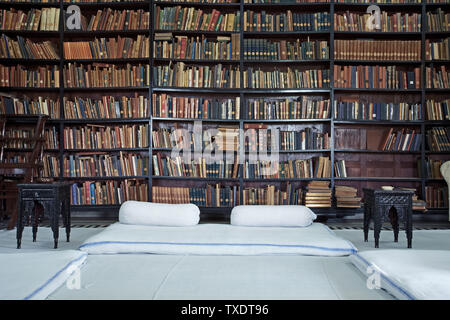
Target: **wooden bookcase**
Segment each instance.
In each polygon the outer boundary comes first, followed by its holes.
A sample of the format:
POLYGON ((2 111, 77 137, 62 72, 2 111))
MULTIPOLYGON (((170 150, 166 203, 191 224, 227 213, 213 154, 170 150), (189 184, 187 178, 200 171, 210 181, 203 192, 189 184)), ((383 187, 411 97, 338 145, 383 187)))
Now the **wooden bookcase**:
MULTIPOLYGON (((428 32, 426 24, 426 13, 441 8, 445 12, 450 12, 450 4, 415 3, 401 4, 351 3, 334 1, 311 3, 276 3, 256 4, 240 2, 234 3, 171 2, 153 0, 122 2, 71 3, 60 1, 52 3, 0 2, 0 9, 16 8, 25 9, 56 6, 61 9, 59 32, 1 31, 6 35, 34 38, 49 38, 59 42, 60 60, 49 61, 14 59, 0 59, 0 65, 22 64, 31 66, 54 64, 59 66, 61 84, 59 88, 35 88, 1 87, 0 91, 19 96, 26 94, 30 96, 48 95, 60 100, 60 118, 49 121, 49 126, 55 126, 59 134, 59 150, 46 150, 59 158, 60 167, 59 180, 79 182, 112 180, 122 181, 125 177, 78 178, 64 177, 63 161, 65 156, 79 153, 84 150, 63 148, 64 129, 73 125, 85 126, 89 124, 148 124, 149 146, 145 148, 95 150, 102 152, 137 152, 149 155, 147 175, 127 178, 145 181, 148 185, 148 200, 152 197, 151 191, 153 186, 175 186, 194 187, 219 182, 224 185, 236 185, 240 187, 240 199, 244 187, 273 184, 281 188, 288 182, 300 187, 313 180, 328 180, 332 189, 335 184, 358 187, 360 197, 363 187, 374 187, 385 185, 416 187, 420 199, 424 199, 426 186, 446 186, 444 180, 417 177, 417 161, 430 157, 434 159, 450 160, 450 152, 429 151, 423 142, 420 151, 408 152, 398 152, 339 147, 337 139, 341 130, 359 130, 367 135, 373 134, 372 142, 382 138, 385 129, 401 127, 415 128, 422 133, 434 126, 449 126, 450 121, 425 121, 425 101, 432 98, 444 100, 450 98, 450 89, 429 89, 425 87, 425 67, 430 66, 450 65, 450 61, 426 61, 425 56, 425 40, 430 39, 443 39, 450 36, 450 32, 428 32), (153 148, 151 139, 152 131, 162 123, 168 126, 192 122, 196 120, 207 126, 234 125, 242 130, 248 123, 259 123, 288 127, 293 130, 307 126, 318 126, 330 134, 330 149, 281 152, 280 159, 305 159, 315 156, 329 156, 332 165, 337 160, 346 160, 349 178, 336 177, 333 168, 330 178, 262 179, 243 179, 242 166, 238 179, 218 179, 184 178, 154 176, 152 172, 152 155, 165 150, 153 148), (148 64, 152 67, 180 62, 196 66, 221 64, 225 67, 231 66, 239 68, 241 86, 237 88, 211 88, 169 87, 155 86, 151 80, 149 86, 98 88, 65 88, 62 76, 64 66, 73 62, 84 63, 106 62, 114 65, 137 64, 148 64), (355 96, 366 101, 393 102, 412 102, 421 104, 423 119, 416 121, 360 121, 335 119, 333 108, 329 118, 323 119, 256 120, 245 117, 248 98, 278 98, 312 96, 330 100, 331 104, 341 97, 355 96), (197 60, 162 58, 153 58, 153 44, 156 33, 169 33, 191 37, 204 35, 208 37, 239 35, 240 43, 240 60, 197 60), (345 89, 335 87, 333 71, 335 65, 394 65, 404 68, 421 67, 421 89, 345 89), (240 97, 240 116, 238 120, 190 119, 162 118, 151 115, 153 94, 161 93, 177 96, 223 98, 240 97), (64 119, 64 99, 78 96, 98 98, 104 95, 123 95, 131 97, 135 94, 145 95, 149 101, 150 117, 135 119, 64 119), (121 9, 143 9, 150 12, 150 26, 149 30, 129 31, 64 31, 64 16, 62 12, 71 4, 79 5, 81 12, 95 12, 103 8, 121 9), (91 40, 95 38, 126 36, 134 37, 142 33, 150 38, 149 58, 123 59, 68 60, 64 58, 63 45, 66 40, 91 40), (157 5, 161 8, 179 6, 183 8, 199 8, 207 12, 215 9, 223 13, 240 12, 240 31, 230 32, 167 30, 155 30, 154 25, 157 5), (361 39, 386 40, 418 40, 421 44, 421 59, 417 61, 402 61, 338 60, 334 58, 334 40, 361 39), (335 30, 333 15, 347 11, 364 13, 370 4, 377 4, 384 12, 421 13, 421 32, 352 32, 335 30), (254 89, 244 88, 243 71, 250 67, 265 69, 274 67, 282 69, 294 65, 300 69, 330 69, 330 84, 329 88, 279 89, 254 89), (310 60, 249 60, 244 58, 244 40, 261 38, 274 40, 281 39, 292 41, 298 39, 328 41, 330 58, 310 60), (311 13, 324 12, 329 13, 331 21, 329 30, 314 31, 268 32, 244 31, 244 12, 249 10, 258 11, 263 10, 269 14, 286 12, 311 13)), ((72 207, 74 211, 106 212, 101 216, 117 216, 119 205, 81 205, 72 207)), ((330 216, 352 215, 361 210, 332 208, 312 208, 319 214, 330 216)), ((202 213, 226 216, 232 208, 201 208, 202 213)), ((428 213, 445 212, 448 208, 430 209, 428 213)))

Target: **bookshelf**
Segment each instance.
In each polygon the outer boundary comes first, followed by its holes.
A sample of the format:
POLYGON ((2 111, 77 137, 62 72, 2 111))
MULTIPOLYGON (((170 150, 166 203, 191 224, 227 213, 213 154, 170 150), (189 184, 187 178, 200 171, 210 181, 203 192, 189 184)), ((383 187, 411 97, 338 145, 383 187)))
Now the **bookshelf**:
MULTIPOLYGON (((50 97, 59 104, 59 114, 48 122, 49 128, 56 128, 60 149, 47 149, 45 153, 56 159, 58 175, 57 179, 78 183, 80 190, 86 182, 101 183, 97 187, 102 188, 105 183, 116 183, 114 187, 121 187, 120 183, 130 183, 135 190, 145 186, 147 199, 152 199, 152 187, 179 187, 204 188, 217 182, 226 187, 238 187, 237 197, 242 202, 245 188, 263 188, 270 184, 284 191, 288 182, 293 189, 304 187, 311 181, 329 181, 332 191, 336 185, 357 187, 360 197, 363 187, 390 185, 416 188, 422 200, 429 187, 441 188, 446 185, 442 179, 419 176, 417 171, 418 159, 422 165, 422 173, 426 170, 425 159, 450 161, 450 151, 430 150, 424 142, 418 150, 409 151, 382 150, 339 145, 339 131, 372 133, 380 142, 390 128, 407 128, 423 134, 434 127, 450 128, 448 120, 429 120, 425 108, 428 99, 439 102, 450 98, 450 89, 426 85, 426 68, 430 69, 432 74, 443 66, 448 70, 450 63, 448 57, 426 57, 427 44, 441 42, 450 36, 450 30, 427 29, 427 17, 441 8, 445 14, 450 12, 450 3, 377 3, 386 19, 407 19, 422 25, 409 31, 401 31, 392 28, 378 32, 339 28, 335 24, 335 18, 350 14, 361 17, 371 3, 353 3, 349 1, 260 3, 253 1, 218 3, 169 1, 69 2, 61 1, 46 3, 0 2, 0 9, 30 10, 44 8, 57 8, 62 12, 71 4, 77 4, 88 21, 99 10, 141 10, 149 13, 149 27, 130 30, 116 29, 69 31, 64 29, 64 16, 60 14, 58 31, 1 30, 2 34, 17 40, 18 36, 36 41, 51 39, 59 49, 59 59, 20 59, 0 58, 0 64, 6 66, 22 65, 29 68, 45 65, 57 66, 60 80, 60 87, 33 88, 20 86, 0 87, 0 92, 17 97, 50 97), (332 166, 328 178, 245 178, 242 165, 236 178, 167 177, 154 175, 152 156, 158 153, 168 155, 171 149, 153 147, 152 132, 160 128, 192 126, 196 122, 207 128, 230 126, 241 129, 258 124, 294 131, 312 127, 323 133, 329 133, 330 147, 319 149, 280 151, 280 161, 328 157, 332 166), (138 155, 149 158, 147 171, 131 176, 69 177, 64 166, 65 158, 92 152, 79 147, 64 148, 64 132, 69 129, 102 126, 110 128, 147 125, 147 145, 96 147, 95 152, 99 154, 123 155, 138 155), (408 76, 417 69, 420 85, 373 89, 357 87, 344 87, 337 82, 335 71, 348 66, 392 67, 408 76), (128 38, 136 40, 138 36, 148 37, 148 54, 130 58, 65 58, 64 42, 89 41, 128 38), (133 66, 151 66, 149 71, 138 69, 146 75, 137 83, 128 83, 99 87, 84 86, 71 87, 66 81, 65 71, 69 65, 85 65, 113 66, 118 69, 133 66), (162 95, 173 97, 223 101, 228 99, 234 101, 234 116, 211 119, 199 117, 162 116, 151 113, 155 109, 154 98, 162 95), (341 119, 335 115, 336 102, 352 100, 356 98, 365 103, 382 103, 420 105, 421 117, 413 120, 379 120, 341 119), (329 101, 329 114, 322 117, 292 118, 255 117, 248 114, 248 106, 259 99, 276 103, 293 101, 307 97, 312 101, 329 101), (335 57, 336 41, 348 41, 357 39, 387 42, 377 53, 390 46, 389 41, 402 41, 397 48, 414 41, 417 55, 407 59, 396 57, 373 59, 369 56, 335 57), (156 12, 174 9, 206 13, 221 12, 216 21, 233 21, 222 29, 191 27, 187 30, 167 24, 154 27, 157 19, 156 12), (175 66, 198 72, 213 70, 214 75, 227 75, 230 80, 225 84, 190 85, 176 86, 171 83, 156 83, 153 70, 170 66, 166 71, 175 66), (123 117, 69 117, 64 108, 81 108, 80 98, 87 107, 106 105, 113 100, 125 107, 129 102, 132 110, 137 105, 146 106, 148 111, 123 117), (250 14, 262 17, 263 11, 266 19, 272 15, 276 26, 278 17, 300 14, 313 18, 294 18, 321 24, 314 30, 296 28, 274 31, 249 27, 250 14), (197 46, 203 41, 223 55, 191 56, 164 55, 162 51, 164 40, 167 46, 172 40, 159 36, 167 34, 192 44, 198 36, 197 46), (313 79, 321 71, 322 83, 312 85, 298 81, 267 85, 249 85, 251 79, 247 70, 259 71, 261 75, 281 82, 279 73, 289 77, 292 70, 298 70, 292 80, 314 72, 313 79), (345 159, 347 167, 347 177, 336 176, 334 162, 345 159), (247 54, 253 50, 264 52, 264 48, 271 48, 270 53, 258 57, 247 54), (279 56, 282 46, 291 47, 291 55, 279 56), (161 49, 154 50, 154 44, 161 44, 161 49), (369 163, 369 170, 363 168, 369 163)), ((93 205, 81 204, 72 207, 76 211, 103 211, 113 215, 117 213, 118 203, 93 205)), ((313 208, 317 213, 325 215, 344 215, 357 213, 359 209, 336 208, 334 204, 331 208, 313 208)), ((203 206, 202 213, 227 214, 231 208, 203 206)), ((441 212, 446 208, 430 208, 428 213, 441 212)), ((246 151, 239 156, 248 156, 251 152, 246 151)))

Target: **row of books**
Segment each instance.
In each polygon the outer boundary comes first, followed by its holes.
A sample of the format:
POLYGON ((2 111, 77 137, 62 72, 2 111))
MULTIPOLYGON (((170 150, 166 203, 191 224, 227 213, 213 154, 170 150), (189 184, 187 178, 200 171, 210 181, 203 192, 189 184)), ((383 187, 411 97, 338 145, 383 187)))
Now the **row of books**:
POLYGON ((239 205, 240 195, 239 186, 223 186, 219 184, 209 185, 203 188, 195 187, 190 188, 186 187, 175 187, 153 186, 152 189, 152 201, 158 203, 170 203, 174 204, 185 203, 192 203, 200 207, 232 207, 239 205))
POLYGON ((299 98, 272 98, 248 99, 247 103, 248 107, 248 111, 246 113, 246 119, 265 120, 276 120, 299 119, 326 119, 330 117, 330 99, 322 99, 312 96, 303 96, 299 98))
POLYGON ((427 20, 428 31, 435 32, 441 32, 450 31, 450 23, 449 25, 450 17, 450 13, 448 13, 444 12, 441 8, 438 8, 434 13, 432 12, 427 12, 426 18, 427 20))
POLYGON ((381 102, 377 103, 367 103, 356 101, 340 101, 334 100, 334 118, 337 120, 372 120, 379 121, 388 120, 401 121, 399 120, 414 121, 422 120, 422 112, 420 103, 411 104, 409 103, 385 103, 381 102))
POLYGON ((368 13, 362 13, 350 12, 347 10, 346 12, 334 14, 334 31, 359 32, 421 32, 421 13, 404 13, 398 12, 394 13, 383 11, 380 12, 380 24, 378 29, 370 27, 368 27, 367 21, 372 15, 368 13))
POLYGON ((100 154, 102 153, 85 155, 81 153, 74 155, 65 156, 63 161, 64 165, 64 177, 111 177, 134 176, 144 176, 148 175, 148 158, 139 154, 127 153, 119 152, 119 154, 100 154))
POLYGON ((447 69, 446 66, 442 65, 438 68, 426 67, 425 71, 426 83, 426 88, 443 89, 445 89, 450 88, 450 81, 449 83, 450 75, 450 69, 447 69))
POLYGON ((12 39, 4 34, 2 34, 0 41, 0 58, 17 59, 59 59, 58 51, 54 43, 50 41, 34 42, 29 39, 25 39, 22 37, 18 36, 16 40, 12 39))
POLYGON ((204 157, 193 160, 184 161, 181 156, 172 157, 170 156, 163 156, 159 151, 157 154, 152 156, 153 164, 153 173, 155 176, 178 177, 207 178, 238 178, 239 168, 238 157, 231 161, 227 160, 207 161, 204 157))
POLYGON ((421 40, 334 40, 334 58, 338 60, 378 60, 382 61, 389 60, 414 61, 419 61, 421 58, 421 40))
POLYGON ((278 89, 301 88, 328 88, 330 85, 330 70, 324 69, 301 70, 288 67, 286 71, 280 70, 277 68, 271 71, 260 70, 260 68, 256 69, 252 67, 249 67, 243 71, 243 87, 253 89, 278 89))
POLYGON ((117 59, 140 58, 149 58, 150 44, 149 37, 142 35, 137 35, 136 39, 126 37, 108 38, 102 38, 89 41, 63 42, 65 59, 117 59))
POLYGON ((114 87, 131 87, 148 86, 150 82, 150 66, 141 64, 135 65, 128 64, 122 67, 112 64, 107 64, 95 63, 86 65, 74 63, 68 63, 64 68, 64 84, 66 88, 88 88, 97 87, 101 88, 114 87))
POLYGON ((345 160, 336 160, 334 164, 335 176, 335 177, 340 178, 344 178, 348 177, 347 174, 346 165, 345 160))
POLYGON ((380 149, 383 151, 421 151, 422 134, 417 132, 417 130, 405 128, 397 129, 397 131, 393 128, 391 128, 382 143, 380 149))
POLYGON ((208 119, 218 119, 235 120, 240 118, 240 97, 220 99, 216 98, 190 97, 179 97, 166 94, 165 93, 159 94, 154 93, 152 96, 152 113, 153 117, 172 118, 208 119))
POLYGON ((441 165, 446 161, 432 159, 426 156, 424 162, 425 170, 423 170, 422 165, 422 159, 418 159, 417 162, 418 173, 418 177, 422 178, 422 177, 426 178, 435 179, 443 179, 440 169, 441 165), (425 174, 422 173, 425 172, 425 174))
POLYGON ((85 126, 69 127, 64 127, 64 149, 101 149, 124 148, 143 148, 148 147, 148 125, 132 125, 110 126, 90 124, 85 126))
POLYGON ((302 60, 325 59, 329 59, 329 46, 327 41, 302 41, 298 38, 296 41, 280 40, 256 39, 243 39, 244 59, 249 60, 302 60))
POLYGON ((60 175, 60 161, 59 157, 47 154, 44 154, 43 159, 43 167, 42 176, 45 177, 53 178, 61 176, 60 175))
POLYGON ((53 127, 47 128, 45 129, 44 134, 44 140, 45 138, 44 147, 45 149, 58 150, 59 150, 59 133, 57 130, 56 126, 51 126, 53 127))
POLYGON ((40 96, 35 98, 24 97, 20 98, 0 95, 0 114, 19 115, 37 115, 42 114, 50 116, 52 119, 56 119, 60 117, 60 103, 58 99, 54 99, 40 96))
POLYGON ((71 189, 70 200, 72 205, 118 205, 129 200, 144 201, 148 201, 148 184, 138 180, 126 179, 122 181, 87 181, 79 183, 73 183, 71 189))
POLYGON ((450 151, 450 131, 448 127, 434 127, 428 130, 427 131, 427 138, 428 150, 441 152, 439 151, 450 151))
POLYGON ((329 133, 318 132, 314 129, 308 127, 303 129, 295 130, 282 130, 278 127, 270 127, 264 124, 244 124, 244 136, 245 150, 250 152, 263 151, 284 151, 307 150, 313 150, 330 149, 330 137, 329 133))
POLYGON ((172 68, 170 65, 158 66, 153 67, 153 85, 156 86, 184 87, 197 88, 240 88, 240 70, 238 66, 230 66, 226 67, 221 64, 217 64, 213 66, 191 66, 187 65, 183 62, 177 62, 172 68))
POLYGON ((425 59, 428 60, 450 60, 450 55, 449 38, 445 38, 437 41, 433 41, 433 42, 428 39, 425 40, 425 59))
POLYGON ((176 30, 209 31, 239 31, 240 27, 240 10, 232 13, 222 13, 216 9, 212 9, 211 12, 204 12, 203 9, 198 9, 191 7, 184 7, 178 6, 161 8, 160 6, 156 6, 155 18, 155 30, 176 30))
POLYGON ((60 86, 59 71, 59 67, 55 65, 51 66, 35 66, 31 68, 21 65, 5 66, 0 64, 0 87, 18 87, 41 88, 57 88, 60 86))
POLYGON ((0 30, 16 30, 39 31, 59 31, 59 22, 60 8, 52 7, 54 8, 33 8, 27 11, 19 10, 13 8, 0 10, 0 30))
POLYGON ((425 195, 426 207, 429 208, 448 208, 449 206, 448 187, 429 186, 425 186, 425 195))
POLYGON ((426 101, 426 106, 425 104, 427 120, 449 120, 450 110, 450 99, 448 99, 441 101, 437 101, 433 99, 430 99, 426 101))
POLYGON ((285 12, 272 14, 265 11, 258 12, 251 10, 245 11, 243 16, 244 26, 244 32, 283 32, 306 31, 322 31, 329 30, 331 25, 331 16, 328 12, 310 13, 293 13, 290 9, 285 12))
POLYGON ((357 66, 348 66, 334 65, 334 83, 335 87, 340 88, 374 89, 417 89, 421 88, 421 76, 420 67, 416 68, 412 71, 401 70, 396 66, 365 66, 361 65, 357 66))
MULTIPOLYGON (((34 129, 17 127, 16 128, 10 127, 2 131, 0 137, 2 140, 1 146, 7 148, 24 149, 33 148, 35 143, 31 140, 34 136, 34 129)), ((44 132, 44 148, 49 149, 58 149, 58 135, 55 127, 51 128, 46 128, 44 132)))
POLYGON ((137 30, 148 30, 150 26, 150 13, 142 9, 132 10, 128 9, 118 10, 114 10, 110 8, 106 8, 102 10, 98 10, 95 14, 88 16, 81 14, 81 30, 86 31, 114 31, 137 30))
MULTIPOLYGON (((149 99, 146 97, 136 93, 134 97, 120 96, 122 97, 106 96, 102 96, 101 99, 85 98, 75 98, 72 100, 64 96, 64 115, 65 119, 110 119, 147 118, 149 115, 149 99)), ((55 118, 59 118, 59 107, 56 114, 55 118)))
POLYGON ((215 40, 210 40, 203 35, 195 37, 179 36, 171 37, 171 40, 158 41, 154 41, 153 46, 153 58, 176 59, 187 59, 198 60, 202 59, 229 60, 240 60, 240 35, 235 33, 234 33, 229 36, 217 36, 215 40))
POLYGON ((244 205, 303 205, 303 193, 300 187, 296 189, 290 184, 288 182, 285 190, 281 190, 274 185, 268 185, 264 187, 248 187, 243 189, 243 201, 242 201, 244 205))
POLYGON ((258 160, 254 163, 250 163, 247 159, 244 164, 244 179, 259 179, 274 178, 278 179, 289 178, 329 178, 331 175, 331 163, 329 157, 324 157, 320 156, 307 159, 302 159, 282 161, 258 160))

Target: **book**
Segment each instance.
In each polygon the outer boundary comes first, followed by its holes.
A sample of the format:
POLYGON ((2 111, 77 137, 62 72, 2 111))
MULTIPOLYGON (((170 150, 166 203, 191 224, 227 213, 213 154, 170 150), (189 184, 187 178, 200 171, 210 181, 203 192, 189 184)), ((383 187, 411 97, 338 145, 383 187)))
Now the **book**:
POLYGON ((60 104, 59 99, 49 98, 51 97, 36 97, 32 98, 24 97, 19 97, 0 95, 0 114, 13 115, 37 115, 41 114, 50 116, 50 118, 55 119, 60 119, 60 104))
POLYGON ((150 82, 150 66, 145 64, 132 65, 128 63, 122 67, 117 65, 97 63, 89 64, 67 63, 64 68, 64 84, 66 88, 91 88, 95 87, 99 88, 106 87, 137 87, 148 86, 150 82))
POLYGON ((148 184, 144 181, 136 179, 125 179, 122 181, 89 181, 74 183, 72 185, 70 196, 71 205, 77 206, 78 205, 118 205, 129 200, 144 201, 148 201, 148 184))
POLYGON ((127 37, 107 38, 94 39, 93 41, 64 41, 64 53, 65 59, 119 59, 142 58, 149 58, 149 45, 150 47, 149 37, 138 35, 137 34, 136 39, 127 37))
POLYGON ((322 99, 318 97, 301 96, 303 97, 297 99, 289 97, 283 98, 274 98, 270 97, 262 98, 250 98, 246 100, 247 104, 245 113, 246 119, 265 120, 303 119, 326 119, 330 117, 331 108, 329 99, 322 99))
POLYGON ((399 103, 379 102, 363 102, 353 97, 340 97, 334 100, 334 116, 336 120, 359 120, 364 121, 368 120, 379 121, 385 121, 389 120, 398 121, 402 120, 407 121, 418 121, 423 119, 422 114, 421 103, 411 103, 403 102, 399 103))
POLYGON ((64 149, 103 149, 126 148, 143 148, 148 147, 148 143, 147 139, 148 135, 148 125, 133 125, 111 126, 88 124, 86 126, 66 127, 64 129, 64 149))
POLYGON ((197 97, 177 96, 164 93, 160 94, 154 93, 152 96, 152 117, 171 118, 200 119, 212 119, 235 120, 240 119, 240 97, 228 98, 206 97, 197 97))

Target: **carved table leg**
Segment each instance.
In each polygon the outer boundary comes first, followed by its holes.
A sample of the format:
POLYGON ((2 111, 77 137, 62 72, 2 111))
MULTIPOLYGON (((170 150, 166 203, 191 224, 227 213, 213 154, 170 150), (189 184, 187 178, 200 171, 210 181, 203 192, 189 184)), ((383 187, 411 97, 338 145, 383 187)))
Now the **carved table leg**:
POLYGON ((24 207, 20 198, 19 196, 17 215, 17 228, 16 233, 17 245, 17 249, 20 249, 21 247, 21 243, 22 235, 24 227, 24 220, 25 222, 24 215, 24 207))
POLYGON ((66 197, 62 202, 62 210, 61 210, 63 217, 64 221, 64 225, 66 228, 66 234, 67 242, 70 242, 70 206, 69 199, 68 201, 66 197))
POLYGON ((32 222, 32 226, 33 242, 36 242, 36 238, 38 229, 39 217, 39 212, 40 212, 38 207, 39 205, 37 201, 34 201, 34 206, 32 210, 33 214, 32 222))
POLYGON ((379 248, 379 241, 382 223, 382 219, 383 211, 381 211, 385 208, 379 207, 375 207, 374 210, 373 218, 374 222, 374 232, 375 244, 375 248, 379 248))
POLYGON ((365 203, 364 206, 364 241, 367 242, 368 242, 368 237, 370 221, 370 216, 371 218, 370 211, 371 209, 368 203, 365 203))
POLYGON ((407 238, 407 242, 408 248, 412 248, 412 232, 413 234, 412 225, 412 212, 411 208, 407 208, 406 210, 405 208, 405 216, 406 226, 405 226, 407 238))
POLYGON ((394 235, 394 242, 398 242, 399 226, 399 220, 398 222, 399 213, 395 207, 389 213, 389 215, 390 221, 393 229, 394 235))
POLYGON ((55 250, 58 246, 59 230, 59 218, 58 201, 55 201, 55 202, 48 205, 48 211, 50 216, 51 228, 53 232, 54 244, 54 246, 55 250))

